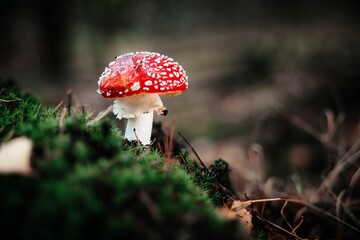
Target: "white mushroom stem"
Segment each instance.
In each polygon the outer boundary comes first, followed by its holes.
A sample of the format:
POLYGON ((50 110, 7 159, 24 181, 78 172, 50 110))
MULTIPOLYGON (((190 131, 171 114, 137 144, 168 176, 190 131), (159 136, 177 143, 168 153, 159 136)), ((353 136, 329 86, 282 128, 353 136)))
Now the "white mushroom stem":
POLYGON ((118 99, 114 101, 113 111, 117 118, 120 119, 124 118, 128 119, 127 124, 125 131, 124 138, 130 141, 134 140, 138 140, 144 145, 150 144, 151 133, 152 129, 153 119, 153 111, 156 111, 158 115, 166 115, 167 111, 162 102, 158 94, 141 94, 135 96, 118 98, 118 99))
POLYGON ((129 140, 130 141, 135 140, 139 140, 143 145, 147 145, 150 144, 153 120, 153 112, 152 110, 147 113, 142 114, 134 118, 128 118, 127 123, 125 131, 124 138, 129 140))

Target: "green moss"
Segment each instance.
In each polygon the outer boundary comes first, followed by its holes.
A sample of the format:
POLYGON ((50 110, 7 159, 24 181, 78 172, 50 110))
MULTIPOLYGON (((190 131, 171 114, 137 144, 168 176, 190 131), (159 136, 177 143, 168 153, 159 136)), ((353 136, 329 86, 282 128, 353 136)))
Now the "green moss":
POLYGON ((204 175, 201 168, 189 160, 186 165, 167 167, 162 156, 157 151, 150 151, 139 146, 131 146, 124 141, 120 132, 110 120, 101 121, 91 126, 87 125, 88 114, 68 113, 65 118, 61 116, 62 110, 42 106, 35 97, 21 91, 12 82, 0 80, 1 97, 0 106, 0 142, 19 136, 27 136, 34 142, 32 157, 33 174, 29 176, 13 174, 0 174, 0 231, 3 239, 125 239, 217 239, 221 238, 236 239, 242 235, 237 223, 223 220, 217 214, 208 193, 215 196, 212 186, 215 175, 204 175), (188 168, 193 169, 189 173, 188 168))

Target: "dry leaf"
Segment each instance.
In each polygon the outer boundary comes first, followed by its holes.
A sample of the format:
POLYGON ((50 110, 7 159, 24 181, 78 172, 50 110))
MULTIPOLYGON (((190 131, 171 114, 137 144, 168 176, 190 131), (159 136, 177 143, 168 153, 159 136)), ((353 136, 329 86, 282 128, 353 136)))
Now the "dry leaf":
POLYGON ((245 208, 238 210, 240 211, 235 212, 231 210, 226 207, 219 209, 219 211, 220 215, 227 219, 234 220, 238 220, 243 227, 246 232, 250 235, 251 232, 253 227, 252 220, 252 216, 250 212, 246 209, 245 208))
POLYGON ((5 143, 0 146, 0 173, 12 173, 29 174, 31 171, 30 161, 33 144, 32 140, 26 137, 19 137, 9 141, 5 143))
POLYGON ((230 208, 232 211, 237 212, 242 209, 249 207, 252 203, 252 201, 247 201, 235 200, 232 204, 230 208))

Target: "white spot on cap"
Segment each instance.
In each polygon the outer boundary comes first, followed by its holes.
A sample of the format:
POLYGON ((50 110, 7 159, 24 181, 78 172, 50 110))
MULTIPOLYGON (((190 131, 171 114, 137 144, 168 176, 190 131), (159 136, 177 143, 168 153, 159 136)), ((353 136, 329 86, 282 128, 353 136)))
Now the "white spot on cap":
POLYGON ((179 77, 179 73, 178 72, 174 72, 174 75, 177 77, 179 77))
POLYGON ((147 80, 147 82, 146 80, 144 84, 147 86, 150 86, 154 83, 150 80, 147 80))
POLYGON ((115 63, 115 61, 113 61, 109 63, 109 67, 112 67, 115 63))
POLYGON ((136 91, 140 89, 140 83, 138 82, 137 82, 133 83, 133 85, 131 86, 131 90, 134 91, 136 91))

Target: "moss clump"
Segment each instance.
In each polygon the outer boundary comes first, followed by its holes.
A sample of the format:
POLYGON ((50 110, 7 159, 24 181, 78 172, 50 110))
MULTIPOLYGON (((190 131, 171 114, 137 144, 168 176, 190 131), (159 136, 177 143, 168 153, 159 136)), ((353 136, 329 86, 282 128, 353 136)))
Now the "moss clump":
POLYGON ((223 220, 217 215, 203 186, 197 185, 193 175, 189 175, 183 166, 167 167, 164 163, 163 157, 155 151, 149 151, 139 146, 132 146, 125 143, 120 133, 109 120, 105 120, 91 126, 86 125, 88 117, 86 113, 69 113, 63 114, 62 110, 42 106, 34 96, 24 93, 11 82, 0 80, 0 141, 3 142, 19 136, 28 136, 34 143, 31 161, 33 168, 33 174, 28 176, 15 174, 0 174, 0 231, 3 239, 114 239, 217 239, 221 238, 238 239, 242 234, 236 222, 223 220))

